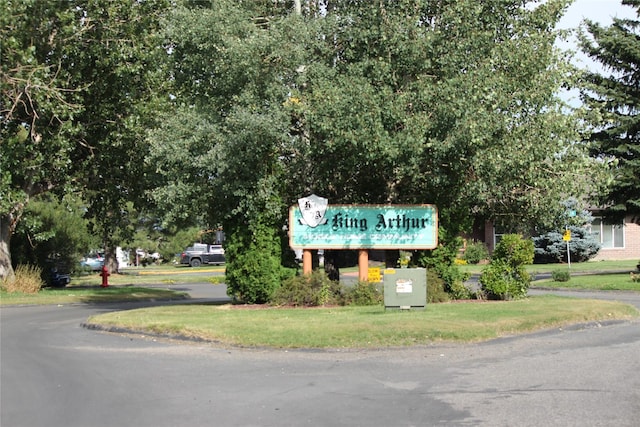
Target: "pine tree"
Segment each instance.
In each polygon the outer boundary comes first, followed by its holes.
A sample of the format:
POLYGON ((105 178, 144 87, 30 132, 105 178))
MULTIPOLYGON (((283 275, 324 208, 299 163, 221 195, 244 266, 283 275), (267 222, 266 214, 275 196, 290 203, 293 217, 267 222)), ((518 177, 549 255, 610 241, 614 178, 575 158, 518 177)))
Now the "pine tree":
MULTIPOLYGON (((590 137, 593 143, 592 154, 610 163, 613 170, 614 181, 608 192, 602 195, 600 202, 607 208, 610 215, 617 218, 632 213, 636 221, 640 221, 640 117, 638 113, 640 106, 640 20, 615 18, 611 26, 605 27, 589 20, 585 21, 585 29, 580 36, 580 46, 584 53, 603 66, 604 71, 586 73, 586 83, 582 91, 583 102, 594 114, 593 126, 595 130, 590 137)), ((623 0, 621 4, 633 7, 640 19, 640 0, 623 0)))

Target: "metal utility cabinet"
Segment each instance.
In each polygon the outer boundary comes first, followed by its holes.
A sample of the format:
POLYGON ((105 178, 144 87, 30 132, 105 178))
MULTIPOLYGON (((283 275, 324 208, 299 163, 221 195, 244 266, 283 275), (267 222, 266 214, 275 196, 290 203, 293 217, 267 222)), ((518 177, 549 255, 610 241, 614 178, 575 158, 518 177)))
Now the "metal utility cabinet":
POLYGON ((385 269, 383 278, 384 290, 384 299, 385 309, 393 309, 404 310, 415 309, 424 310, 426 305, 427 295, 427 288, 426 269, 422 268, 401 268, 399 269, 385 269))

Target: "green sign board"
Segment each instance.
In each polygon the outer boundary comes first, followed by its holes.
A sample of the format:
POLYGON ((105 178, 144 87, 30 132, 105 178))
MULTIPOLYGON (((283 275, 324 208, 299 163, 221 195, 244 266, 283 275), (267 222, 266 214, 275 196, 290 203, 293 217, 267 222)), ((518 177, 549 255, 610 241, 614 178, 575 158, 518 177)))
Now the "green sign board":
POLYGON ((318 207, 311 203, 302 203, 298 206, 291 206, 289 214, 289 235, 291 248, 296 249, 432 249, 436 247, 438 227, 437 208, 432 205, 327 205, 318 207))

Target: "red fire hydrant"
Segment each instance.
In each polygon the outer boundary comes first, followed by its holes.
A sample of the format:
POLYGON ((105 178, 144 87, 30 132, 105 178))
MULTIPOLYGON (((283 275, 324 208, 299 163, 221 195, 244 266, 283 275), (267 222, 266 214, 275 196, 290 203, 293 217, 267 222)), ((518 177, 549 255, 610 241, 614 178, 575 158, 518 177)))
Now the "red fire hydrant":
POLYGON ((100 274, 102 277, 102 282, 101 287, 108 287, 108 276, 110 276, 110 274, 106 266, 104 265, 103 264, 100 274))

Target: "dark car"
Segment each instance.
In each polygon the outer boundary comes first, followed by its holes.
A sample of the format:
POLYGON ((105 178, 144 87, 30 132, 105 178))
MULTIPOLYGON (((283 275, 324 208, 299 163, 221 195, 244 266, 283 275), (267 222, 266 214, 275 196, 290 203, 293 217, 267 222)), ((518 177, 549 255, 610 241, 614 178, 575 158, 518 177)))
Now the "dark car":
POLYGON ((41 276, 44 286, 60 288, 68 285, 71 281, 70 271, 72 270, 73 261, 62 259, 58 257, 54 258, 48 258, 42 267, 41 276))
POLYGON ((70 270, 62 263, 54 263, 48 262, 48 267, 43 268, 41 276, 45 286, 50 287, 63 288, 71 282, 71 278, 69 273, 66 272, 70 270))
POLYGON ((70 283, 71 279, 70 274, 62 273, 56 270, 52 270, 50 276, 49 282, 50 286, 55 287, 64 287, 70 283))

